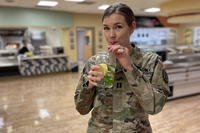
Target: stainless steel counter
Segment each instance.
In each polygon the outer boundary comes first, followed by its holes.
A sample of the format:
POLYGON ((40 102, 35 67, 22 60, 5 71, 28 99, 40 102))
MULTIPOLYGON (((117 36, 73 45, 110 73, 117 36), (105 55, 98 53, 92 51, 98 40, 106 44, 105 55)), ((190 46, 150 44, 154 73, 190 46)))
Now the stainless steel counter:
POLYGON ((6 50, 0 50, 0 67, 5 67, 18 66, 18 62, 17 58, 16 54, 17 56, 17 51, 16 50, 12 50, 6 49, 8 50, 4 49, 6 50))
POLYGON ((173 97, 172 95, 169 99, 191 95, 198 94, 200 94, 200 55, 198 54, 194 54, 196 55, 181 55, 181 57, 178 56, 180 55, 175 56, 172 58, 171 59, 173 63, 174 64, 166 65, 165 64, 165 68, 168 74, 170 83, 173 83, 173 97))
POLYGON ((68 57, 64 54, 60 54, 58 55, 39 55, 28 57, 22 57, 21 60, 30 60, 43 59, 56 58, 68 57))

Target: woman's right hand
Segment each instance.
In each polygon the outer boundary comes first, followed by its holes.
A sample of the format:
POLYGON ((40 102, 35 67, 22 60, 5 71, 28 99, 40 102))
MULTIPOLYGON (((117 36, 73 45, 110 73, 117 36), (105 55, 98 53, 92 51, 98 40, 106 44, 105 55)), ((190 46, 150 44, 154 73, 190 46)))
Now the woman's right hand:
POLYGON ((101 80, 102 80, 103 76, 103 74, 100 69, 100 66, 96 65, 92 65, 94 66, 91 66, 89 73, 87 77, 89 82, 89 88, 94 88, 92 87, 97 86, 97 82, 101 80))
POLYGON ((130 68, 131 64, 131 56, 130 56, 132 51, 132 47, 130 44, 126 46, 118 45, 108 45, 108 52, 112 54, 119 62, 123 67, 123 68, 128 69, 130 68))

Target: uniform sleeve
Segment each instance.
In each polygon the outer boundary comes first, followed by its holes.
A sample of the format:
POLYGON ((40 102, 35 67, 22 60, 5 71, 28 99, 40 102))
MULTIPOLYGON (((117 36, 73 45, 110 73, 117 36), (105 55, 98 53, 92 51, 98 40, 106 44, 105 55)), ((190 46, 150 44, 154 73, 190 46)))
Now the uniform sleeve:
POLYGON ((150 76, 145 74, 140 70, 133 64, 132 65, 134 69, 132 72, 129 72, 125 70, 124 71, 125 74, 130 86, 132 87, 134 92, 138 99, 140 103, 140 104, 146 113, 150 114, 154 114, 159 113, 162 109, 167 99, 167 96, 169 92, 168 83, 168 78, 166 73, 162 66, 163 66, 161 61, 158 59, 157 59, 153 68, 153 71, 150 76))
POLYGON ((88 88, 88 84, 89 82, 87 78, 89 70, 89 63, 87 63, 84 68, 82 73, 80 79, 76 88, 74 99, 76 108, 79 113, 83 115, 84 115, 90 112, 93 107, 93 103, 95 95, 95 87, 93 88, 88 88))

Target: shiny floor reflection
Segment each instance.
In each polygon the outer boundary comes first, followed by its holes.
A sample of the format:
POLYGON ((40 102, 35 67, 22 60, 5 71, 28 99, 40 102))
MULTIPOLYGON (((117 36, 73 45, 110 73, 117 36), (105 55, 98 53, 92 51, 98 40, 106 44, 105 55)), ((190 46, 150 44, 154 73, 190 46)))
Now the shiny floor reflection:
MULTIPOLYGON (((0 133, 85 133, 86 128, 88 119, 90 114, 83 116, 80 115, 76 112, 73 99, 75 87, 79 78, 79 73, 60 73, 58 74, 53 74, 40 76, 24 77, 0 77, 0 133)), ((195 133, 200 132, 200 122, 199 124, 200 116, 200 96, 196 96, 187 98, 168 102, 161 113, 150 117, 151 122, 154 133, 195 133)))

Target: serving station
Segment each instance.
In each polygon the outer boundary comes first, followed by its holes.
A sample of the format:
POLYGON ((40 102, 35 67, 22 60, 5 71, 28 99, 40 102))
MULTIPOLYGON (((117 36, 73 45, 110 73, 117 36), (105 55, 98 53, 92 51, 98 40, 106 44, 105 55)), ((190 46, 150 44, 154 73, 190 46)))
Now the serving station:
POLYGON ((165 67, 169 77, 169 80, 172 85, 170 88, 172 93, 169 99, 172 99, 186 96, 200 94, 200 54, 196 53, 197 54, 181 54, 169 55, 168 58, 173 63, 166 65, 165 66, 165 67))
POLYGON ((56 72, 62 72, 67 71, 67 56, 65 55, 50 55, 46 56, 38 56, 26 57, 22 57, 18 59, 19 61, 19 71, 21 75, 25 76, 36 75, 49 73, 56 72))

